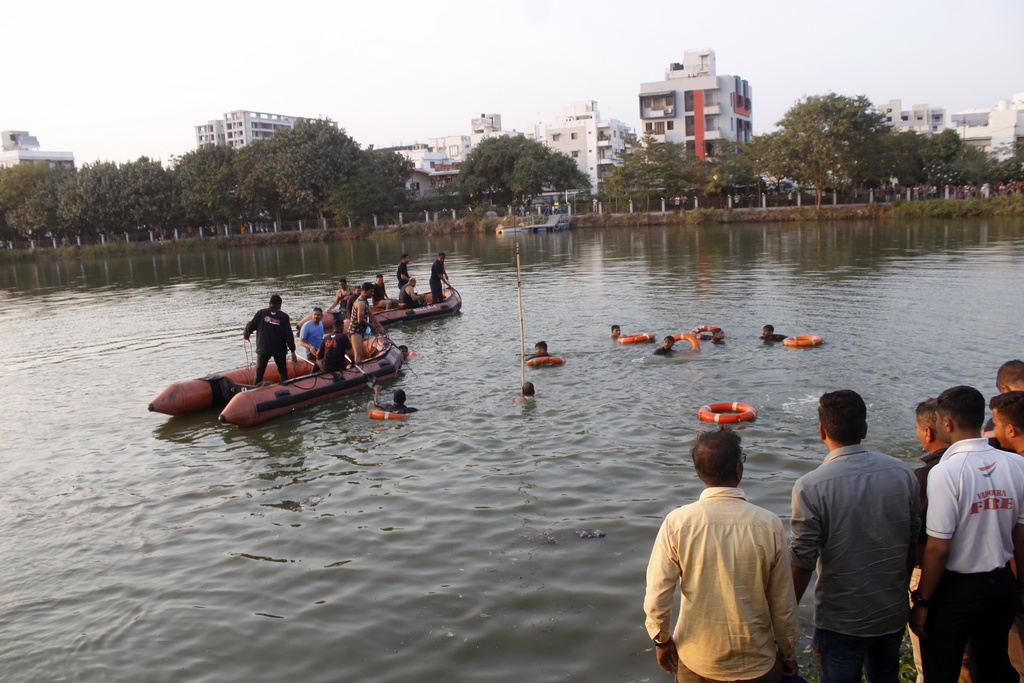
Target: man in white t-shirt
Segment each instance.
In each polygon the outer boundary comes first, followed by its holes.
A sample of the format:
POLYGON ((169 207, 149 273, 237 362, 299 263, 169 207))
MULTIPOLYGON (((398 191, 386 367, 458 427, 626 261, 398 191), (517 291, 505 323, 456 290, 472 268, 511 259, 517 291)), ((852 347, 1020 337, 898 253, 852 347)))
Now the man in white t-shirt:
POLYGON ((952 444, 928 476, 927 538, 919 586, 912 594, 911 627, 921 640, 924 679, 930 683, 957 682, 965 644, 971 637, 978 681, 1006 681, 1013 675, 1006 649, 1007 637, 1019 604, 1020 589, 1008 564, 1013 557, 1020 566, 1024 559, 1024 469, 1018 456, 992 448, 980 434, 985 415, 985 398, 973 387, 959 386, 944 391, 937 399, 937 432, 940 439, 952 444))

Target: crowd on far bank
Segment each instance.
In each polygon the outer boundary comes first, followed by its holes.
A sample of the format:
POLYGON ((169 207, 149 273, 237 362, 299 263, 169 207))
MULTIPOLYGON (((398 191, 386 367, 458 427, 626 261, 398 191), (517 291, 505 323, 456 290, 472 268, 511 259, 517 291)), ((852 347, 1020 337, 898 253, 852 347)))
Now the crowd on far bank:
POLYGON ((698 501, 669 512, 658 533, 647 570, 646 625, 660 666, 680 682, 735 681, 774 683, 799 674, 797 643, 800 636, 797 605, 816 570, 812 651, 820 683, 898 682, 900 650, 909 623, 919 683, 1024 681, 1024 618, 1021 614, 1024 577, 1019 575, 1024 550, 1024 360, 1004 362, 995 379, 1000 393, 988 400, 974 387, 956 385, 918 403, 914 428, 925 455, 916 471, 893 457, 863 447, 868 428, 866 403, 854 390, 833 391, 820 396, 818 433, 828 454, 821 465, 798 480, 792 491, 792 515, 788 539, 779 516, 749 503, 740 486, 745 458, 739 433, 725 429, 700 434, 690 452, 694 468, 706 487, 698 501), (673 627, 672 612, 677 589, 681 594, 680 611, 673 627), (986 425, 986 405, 993 415, 986 425))

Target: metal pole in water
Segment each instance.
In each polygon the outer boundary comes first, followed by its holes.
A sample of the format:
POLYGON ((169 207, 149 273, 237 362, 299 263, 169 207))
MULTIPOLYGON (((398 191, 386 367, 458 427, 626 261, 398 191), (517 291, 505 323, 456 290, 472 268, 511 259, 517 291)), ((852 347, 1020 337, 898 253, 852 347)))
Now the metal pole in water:
POLYGON ((517 282, 517 289, 519 312, 520 331, 521 341, 521 383, 525 385, 525 343, 523 319, 521 293, 520 257, 519 243, 517 239, 516 248, 517 282))

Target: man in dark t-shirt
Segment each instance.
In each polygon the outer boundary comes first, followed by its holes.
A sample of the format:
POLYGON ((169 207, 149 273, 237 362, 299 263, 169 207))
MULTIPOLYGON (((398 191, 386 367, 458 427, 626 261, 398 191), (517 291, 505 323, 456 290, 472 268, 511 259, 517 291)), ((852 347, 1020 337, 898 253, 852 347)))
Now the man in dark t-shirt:
POLYGON ((331 372, 339 372, 344 371, 351 356, 351 345, 348 335, 343 332, 345 319, 339 316, 334 320, 334 331, 325 336, 317 354, 317 358, 322 371, 331 372))
POLYGON ((670 356, 674 355, 674 351, 673 347, 676 339, 672 336, 666 336, 663 340, 663 346, 657 349, 653 353, 653 355, 666 356, 670 356))
POLYGON ((262 382, 264 374, 270 358, 274 358, 282 382, 288 379, 287 352, 290 351, 293 363, 297 363, 296 346, 290 324, 289 316, 281 310, 282 300, 278 294, 273 294, 270 298, 268 308, 260 309, 246 326, 243 333, 244 338, 247 342, 254 331, 257 335, 257 363, 254 384, 258 385, 262 382))
POLYGON ((408 269, 409 254, 402 254, 400 258, 400 262, 396 272, 398 283, 398 290, 400 294, 404 290, 405 286, 409 284, 410 277, 408 269))
POLYGON ((441 252, 431 267, 431 275, 429 281, 432 296, 431 303, 437 305, 444 301, 442 283, 450 287, 444 263, 446 257, 445 253, 441 252))
POLYGON ((768 342, 781 342, 786 338, 785 335, 774 333, 774 327, 771 325, 764 325, 761 337, 762 340, 768 342))

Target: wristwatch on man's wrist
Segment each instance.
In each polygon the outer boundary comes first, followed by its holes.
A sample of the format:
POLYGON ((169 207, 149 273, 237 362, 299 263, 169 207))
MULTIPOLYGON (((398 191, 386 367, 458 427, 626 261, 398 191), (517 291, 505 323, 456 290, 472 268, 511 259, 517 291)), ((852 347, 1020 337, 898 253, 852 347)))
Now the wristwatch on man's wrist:
POLYGON ((666 647, 671 641, 671 637, 667 637, 663 641, 659 641, 658 638, 654 638, 654 643, 656 647, 666 647))
POLYGON ((929 605, 929 601, 924 599, 919 589, 916 589, 911 592, 911 599, 913 606, 918 607, 918 606, 927 608, 929 605))

